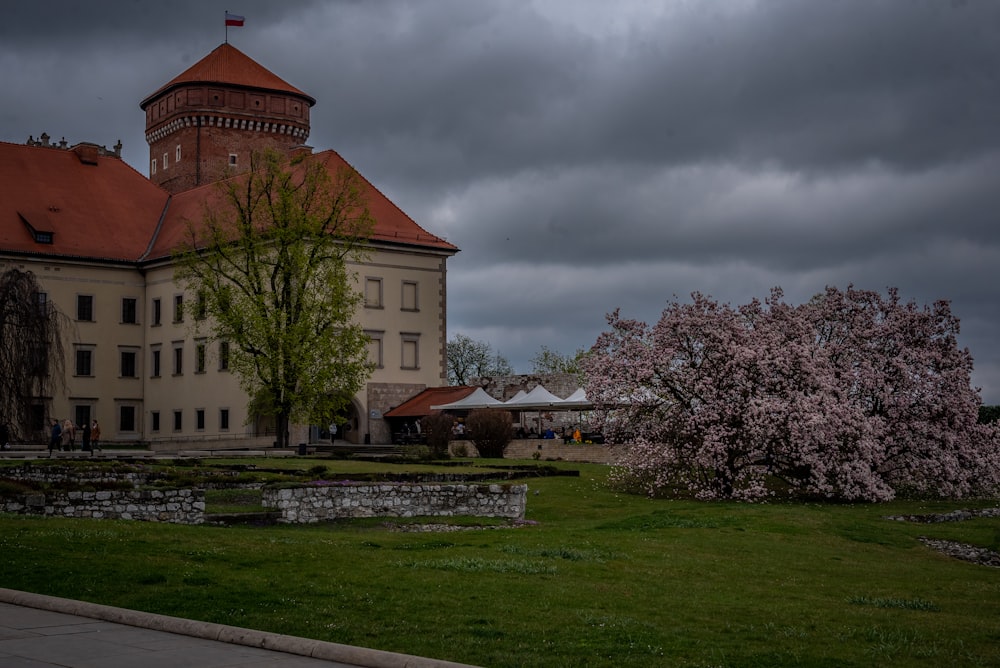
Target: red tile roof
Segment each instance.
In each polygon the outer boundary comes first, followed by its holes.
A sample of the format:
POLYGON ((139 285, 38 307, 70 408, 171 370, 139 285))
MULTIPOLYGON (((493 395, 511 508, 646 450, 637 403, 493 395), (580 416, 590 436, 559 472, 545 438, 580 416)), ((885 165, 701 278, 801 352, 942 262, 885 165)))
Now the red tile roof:
POLYGON ((169 194, 118 158, 106 156, 96 157, 96 164, 84 163, 75 150, 0 143, 0 250, 23 253, 82 257, 130 262, 136 261, 147 248, 169 194), (53 233, 52 244, 37 243, 31 230, 53 233))
POLYGON ((186 70, 143 100, 139 105, 143 110, 166 90, 189 83, 213 83, 276 91, 297 95, 308 101, 310 106, 315 105, 315 99, 291 85, 250 58, 228 43, 224 43, 186 70))
POLYGON ((464 398, 474 392, 476 388, 468 386, 447 386, 449 387, 429 388, 424 390, 420 393, 402 404, 384 413, 384 417, 422 417, 438 411, 432 411, 430 406, 447 404, 464 398))
MULTIPOLYGON (((169 203, 160 232, 145 259, 152 260, 168 257, 172 250, 187 240, 189 225, 197 225, 204 219, 206 207, 214 208, 226 205, 223 190, 213 183, 174 195, 169 203)), ((426 231, 362 176, 367 191, 369 211, 375 220, 374 230, 370 236, 371 241, 431 248, 451 253, 458 251, 454 245, 426 231)), ((342 168, 355 169, 333 149, 313 155, 309 159, 321 161, 332 175, 342 168)), ((246 176, 237 176, 232 178, 240 179, 246 176)))
MULTIPOLYGON (((425 230, 404 212, 362 175, 358 173, 364 183, 367 190, 369 212, 376 221, 371 240, 430 247, 451 251, 458 251, 456 247, 443 239, 425 230)), ((345 168, 356 172, 356 169, 334 150, 326 150, 315 155, 315 159, 322 160, 328 170, 332 175, 345 168)))
MULTIPOLYGON (((93 165, 82 161, 76 150, 0 143, 0 251, 129 262, 164 259, 184 240, 188 223, 197 224, 204 218, 206 207, 223 205, 222 190, 213 183, 172 196, 118 158, 101 155, 93 165), (35 240, 33 233, 52 233, 53 244, 44 244, 35 240)), ((376 219, 371 241, 378 243, 435 249, 451 254, 458 250, 455 246, 423 229, 368 181, 364 180, 371 214, 376 219)), ((321 160, 331 173, 342 168, 354 168, 333 150, 316 154, 309 159, 321 160)))

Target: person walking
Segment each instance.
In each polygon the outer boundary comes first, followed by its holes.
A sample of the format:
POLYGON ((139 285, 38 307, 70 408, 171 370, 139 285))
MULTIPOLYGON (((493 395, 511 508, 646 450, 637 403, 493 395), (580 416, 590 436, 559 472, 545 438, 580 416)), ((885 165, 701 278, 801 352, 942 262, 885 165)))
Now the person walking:
POLYGON ((61 426, 57 420, 52 420, 51 432, 49 444, 49 454, 51 458, 54 449, 60 448, 62 433, 61 426))
POLYGON ((65 419, 62 425, 63 442, 67 450, 71 451, 75 451, 75 426, 71 420, 65 419))
POLYGON ((91 432, 91 444, 92 450, 102 450, 100 443, 101 430, 98 422, 95 418, 92 423, 91 432))

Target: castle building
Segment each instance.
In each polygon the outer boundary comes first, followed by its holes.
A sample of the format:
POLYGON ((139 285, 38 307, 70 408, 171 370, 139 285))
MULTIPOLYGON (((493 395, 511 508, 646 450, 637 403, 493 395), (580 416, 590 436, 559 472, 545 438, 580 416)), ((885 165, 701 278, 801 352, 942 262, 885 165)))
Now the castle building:
POLYGON ((146 138, 150 148, 150 180, 175 194, 197 186, 216 181, 229 171, 237 171, 247 162, 250 152, 271 149, 287 152, 305 143, 310 131, 309 112, 315 100, 277 77, 228 43, 224 43, 207 56, 142 101, 140 107, 146 112, 146 138))
MULTIPOLYGON (((304 144, 310 132, 309 112, 316 100, 287 83, 229 44, 222 45, 142 101, 150 150, 148 179, 120 160, 120 144, 110 150, 94 144, 51 143, 46 135, 21 145, 0 142, 0 273, 12 268, 34 272, 47 299, 65 316, 65 379, 53 397, 37 397, 38 438, 47 418, 101 421, 103 441, 148 442, 155 450, 184 442, 212 441, 215 447, 260 447, 273 443, 273 421, 249 413, 247 397, 226 365, 226 350, 197 332, 182 306, 190 299, 173 280, 172 252, 183 239, 188 223, 199 220, 218 198, 217 182, 247 168, 251 152, 272 148, 290 154, 303 152, 333 173, 350 165, 334 150, 314 152, 304 144)), ((354 442, 389 443, 391 434, 383 413, 426 388, 446 385, 446 262, 459 249, 421 227, 365 179, 368 207, 375 221, 365 262, 351 266, 364 301, 356 317, 370 339, 369 355, 376 368, 365 388, 353 397, 342 437, 354 442)), ((291 442, 319 439, 326 425, 295 425, 291 442)))

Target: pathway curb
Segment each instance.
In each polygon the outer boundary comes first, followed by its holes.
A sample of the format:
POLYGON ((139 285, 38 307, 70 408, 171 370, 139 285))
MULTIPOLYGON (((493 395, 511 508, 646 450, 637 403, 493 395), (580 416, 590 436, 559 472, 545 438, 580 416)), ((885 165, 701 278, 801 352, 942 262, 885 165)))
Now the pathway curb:
POLYGON ((259 648, 349 664, 365 668, 476 668, 469 665, 397 653, 235 627, 168 616, 8 589, 0 587, 0 602, 96 619, 143 628, 227 643, 259 648))

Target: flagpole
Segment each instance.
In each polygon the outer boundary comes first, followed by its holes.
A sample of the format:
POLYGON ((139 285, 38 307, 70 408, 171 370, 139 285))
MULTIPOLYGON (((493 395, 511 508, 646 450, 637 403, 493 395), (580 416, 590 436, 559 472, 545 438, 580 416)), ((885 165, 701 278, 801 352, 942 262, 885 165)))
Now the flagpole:
POLYGON ((224 14, 225 36, 225 43, 228 44, 228 19, 228 9, 226 9, 224 14))

